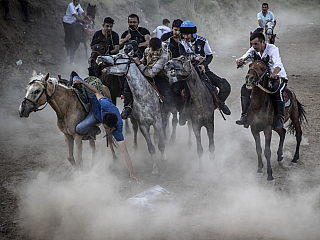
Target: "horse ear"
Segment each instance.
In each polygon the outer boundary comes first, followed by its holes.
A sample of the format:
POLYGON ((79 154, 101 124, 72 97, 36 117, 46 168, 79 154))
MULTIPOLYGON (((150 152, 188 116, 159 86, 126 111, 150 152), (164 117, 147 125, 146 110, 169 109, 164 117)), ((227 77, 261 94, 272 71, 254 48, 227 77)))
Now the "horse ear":
POLYGON ((90 7, 91 5, 89 2, 88 6, 90 7))
POLYGON ((128 54, 128 56, 133 57, 134 53, 134 50, 131 50, 128 54))
POLYGON ((43 77, 41 81, 44 82, 46 82, 49 78, 49 73, 47 73, 47 74, 44 78, 43 77))
POLYGON ((37 74, 35 70, 33 68, 32 77, 35 77, 37 74))

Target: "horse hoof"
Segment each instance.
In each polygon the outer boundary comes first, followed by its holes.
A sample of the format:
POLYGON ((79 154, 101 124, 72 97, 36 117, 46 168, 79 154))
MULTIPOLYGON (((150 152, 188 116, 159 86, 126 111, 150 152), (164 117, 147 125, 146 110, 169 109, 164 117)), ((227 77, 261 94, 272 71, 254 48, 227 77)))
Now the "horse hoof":
POLYGON ((162 162, 167 162, 168 160, 168 158, 166 154, 164 154, 166 153, 162 154, 161 159, 162 162))
POLYGON ((283 159, 279 161, 278 160, 278 164, 281 166, 285 165, 284 164, 284 159, 283 159))
POLYGON ((152 174, 157 175, 159 175, 160 174, 157 168, 154 168, 152 172, 152 174))
POLYGON ((275 186, 275 180, 273 179, 274 180, 269 180, 267 181, 267 185, 271 187, 274 186, 275 186))
POLYGON ((288 166, 295 167, 298 165, 297 162, 292 162, 289 164, 290 165, 288 166))
POLYGON ((214 153, 210 153, 209 156, 210 160, 213 160, 211 161, 215 160, 215 154, 214 153))
POLYGON ((263 173, 256 173, 257 177, 259 178, 263 178, 263 173))

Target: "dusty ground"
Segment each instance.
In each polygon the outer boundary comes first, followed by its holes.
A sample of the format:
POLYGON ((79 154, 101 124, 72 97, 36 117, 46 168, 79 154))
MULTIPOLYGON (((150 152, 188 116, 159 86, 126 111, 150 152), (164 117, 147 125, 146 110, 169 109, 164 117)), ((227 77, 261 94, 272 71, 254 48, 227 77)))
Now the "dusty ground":
MULTIPOLYGON (((320 219, 320 168, 319 159, 320 155, 319 144, 320 137, 318 84, 320 47, 320 18, 305 17, 290 24, 280 22, 277 28, 279 38, 276 42, 289 78, 289 85, 295 92, 299 101, 305 105, 309 125, 302 128, 304 137, 300 153, 300 158, 297 168, 289 166, 295 147, 294 136, 288 135, 284 146, 285 164, 282 168, 276 164, 276 151, 278 138, 274 133, 272 148, 272 163, 275 180, 275 186, 268 186, 265 175, 261 180, 255 176, 257 165, 254 142, 249 130, 235 125, 235 121, 240 115, 240 88, 247 70, 237 70, 235 66, 235 58, 240 56, 248 49, 249 42, 233 36, 224 36, 212 45, 216 56, 211 68, 219 75, 227 78, 232 86, 232 93, 228 101, 232 114, 225 123, 217 112, 215 130, 216 158, 213 162, 209 160, 207 152, 207 141, 203 130, 203 142, 206 153, 204 157, 205 173, 198 173, 195 141, 192 134, 193 145, 189 148, 187 144, 187 126, 179 127, 176 143, 167 145, 169 161, 165 163, 159 162, 160 176, 151 175, 152 164, 143 137, 139 134, 139 148, 137 152, 132 151, 132 134, 125 135, 128 148, 133 160, 134 169, 141 181, 139 185, 129 180, 127 170, 121 155, 113 168, 109 150, 105 148, 105 142, 100 135, 98 139, 98 163, 94 168, 90 168, 89 147, 85 143, 85 171, 80 173, 74 172, 67 161, 63 135, 57 128, 55 114, 49 106, 42 112, 31 114, 28 119, 20 119, 17 112, 18 107, 24 96, 22 89, 26 86, 27 78, 7 89, 3 86, 1 95, 0 162, 1 175, 0 180, 0 229, 1 239, 318 239, 320 219), (177 201, 160 207, 153 213, 123 207, 126 199, 155 185, 160 185, 172 193, 177 201)), ((72 68, 66 65, 62 71, 66 75, 72 68)), ((84 63, 78 71, 85 76, 84 63)), ((14 73, 2 81, 9 81, 15 77, 14 73)), ((54 66, 48 66, 48 70, 54 66)))

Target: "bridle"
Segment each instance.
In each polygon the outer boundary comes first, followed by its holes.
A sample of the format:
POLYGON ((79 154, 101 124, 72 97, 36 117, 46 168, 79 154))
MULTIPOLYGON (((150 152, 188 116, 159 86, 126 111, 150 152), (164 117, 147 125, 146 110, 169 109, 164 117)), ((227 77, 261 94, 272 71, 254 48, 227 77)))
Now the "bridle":
POLYGON ((47 88, 47 80, 44 84, 42 81, 37 80, 33 80, 27 85, 32 85, 33 83, 38 82, 42 84, 44 88, 43 89, 39 96, 38 96, 36 100, 32 100, 28 98, 25 97, 22 103, 22 104, 26 104, 27 101, 31 102, 33 105, 31 112, 32 111, 34 112, 43 110, 52 99, 55 94, 57 91, 58 87, 56 85, 54 93, 50 96, 48 93, 47 88), (38 108, 37 106, 39 101, 43 94, 45 94, 47 99, 47 101, 45 105, 41 108, 38 108))
POLYGON ((188 60, 184 61, 179 58, 174 58, 171 60, 176 60, 180 62, 182 64, 182 68, 176 68, 173 70, 178 70, 188 72, 189 73, 187 77, 185 78, 181 78, 181 80, 186 80, 190 78, 191 74, 194 70, 194 69, 191 63, 191 59, 186 59, 188 60), (190 70, 190 74, 189 71, 186 71, 185 68, 186 64, 188 64, 189 62, 190 70))
POLYGON ((260 62, 264 64, 266 68, 266 69, 262 74, 260 77, 256 69, 254 68, 249 68, 248 73, 249 75, 250 70, 252 70, 256 73, 258 80, 257 82, 256 80, 254 85, 258 87, 265 92, 270 93, 268 94, 273 94, 277 92, 279 89, 281 85, 282 79, 283 78, 279 78, 279 86, 277 90, 272 92, 265 88, 260 84, 261 80, 265 77, 268 72, 268 69, 265 63, 261 60, 257 60, 254 62, 260 62))
POLYGON ((128 74, 130 66, 130 64, 134 62, 132 57, 128 55, 123 56, 123 54, 119 54, 113 57, 114 63, 112 66, 114 66, 126 64, 126 73, 123 75, 126 76, 128 74), (127 62, 123 62, 117 63, 117 59, 118 60, 120 59, 128 59, 128 61, 127 62), (126 56, 128 57, 125 57, 126 56))

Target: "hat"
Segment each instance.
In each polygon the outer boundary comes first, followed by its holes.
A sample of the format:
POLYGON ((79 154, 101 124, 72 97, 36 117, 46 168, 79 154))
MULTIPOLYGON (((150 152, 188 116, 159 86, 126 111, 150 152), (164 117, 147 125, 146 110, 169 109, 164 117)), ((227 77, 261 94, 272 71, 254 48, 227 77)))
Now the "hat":
POLYGON ((163 19, 163 23, 162 21, 163 25, 164 25, 168 23, 169 23, 171 22, 167 19, 163 19))
POLYGON ((188 34, 193 34, 194 39, 196 36, 197 29, 195 25, 190 21, 185 21, 181 24, 180 29, 180 31, 183 35, 183 33, 188 34))

